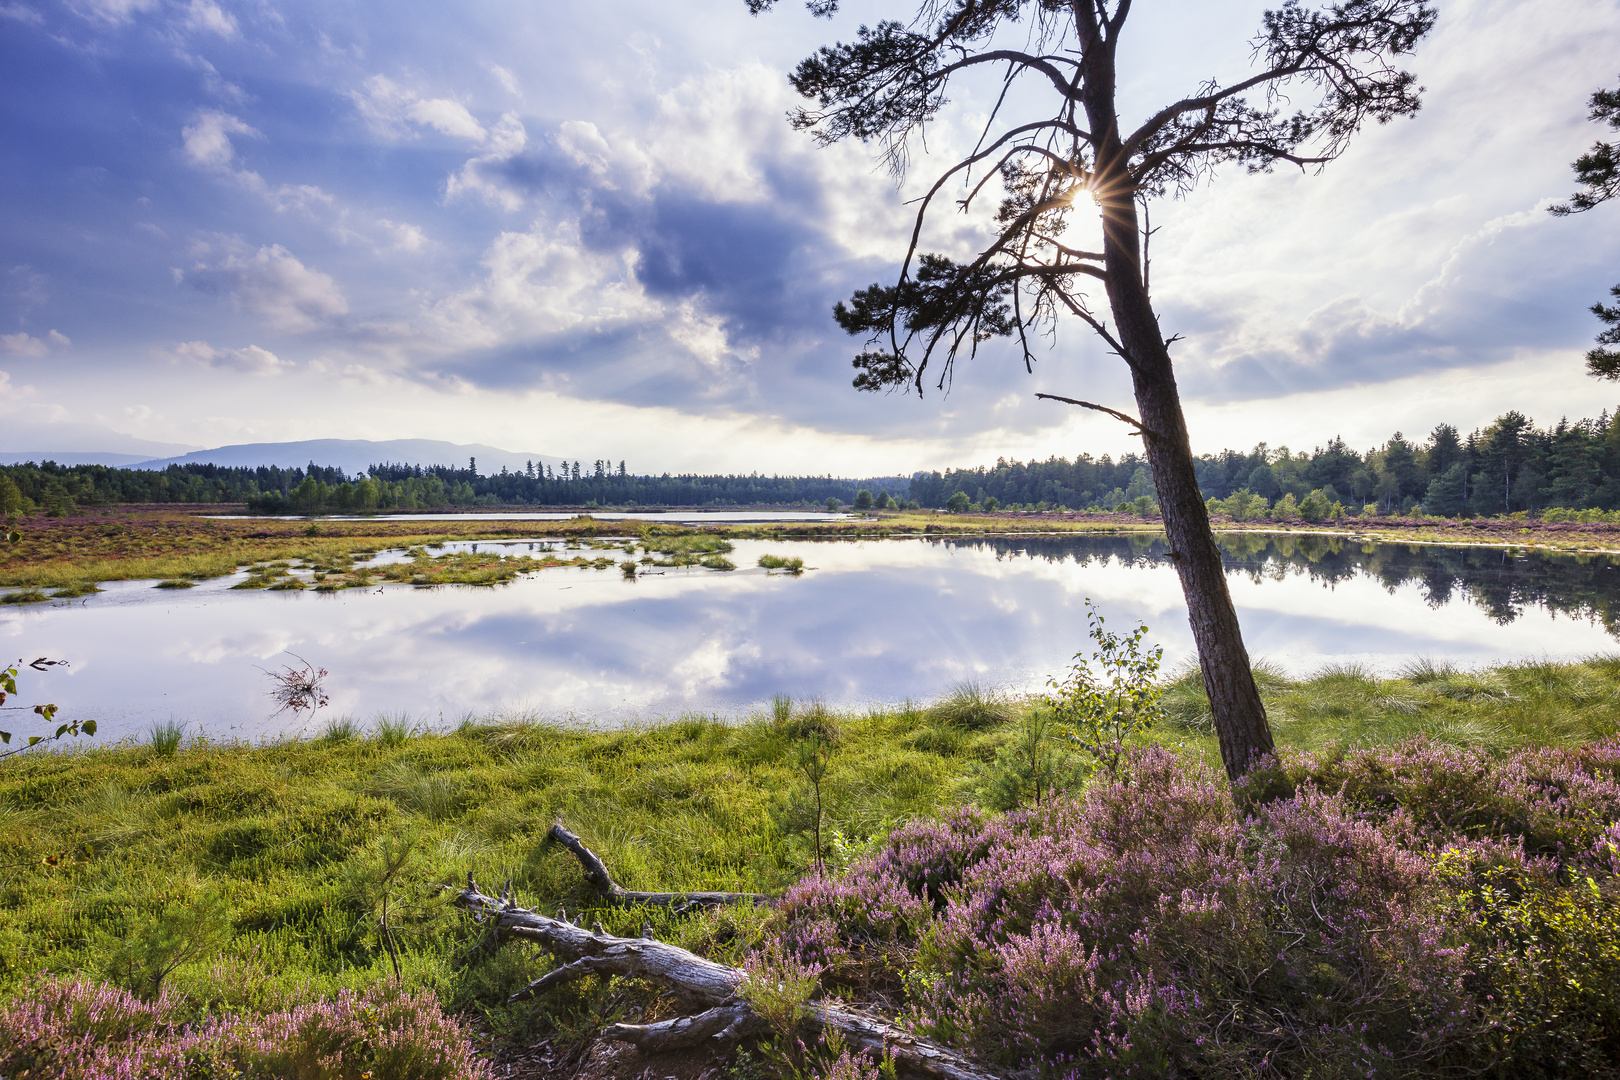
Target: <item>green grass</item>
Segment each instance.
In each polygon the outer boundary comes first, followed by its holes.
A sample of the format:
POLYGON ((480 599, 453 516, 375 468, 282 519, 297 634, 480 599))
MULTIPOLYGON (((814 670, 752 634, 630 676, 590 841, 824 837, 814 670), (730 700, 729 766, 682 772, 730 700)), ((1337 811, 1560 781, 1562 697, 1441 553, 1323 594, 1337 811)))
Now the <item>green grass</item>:
MULTIPOLYGON (((516 717, 469 720, 453 731, 423 734, 404 716, 329 721, 313 739, 226 745, 160 725, 148 740, 21 755, 0 765, 0 996, 40 970, 113 976, 123 942, 150 933, 176 904, 223 905, 230 917, 218 947, 179 968, 167 984, 202 1009, 249 975, 256 1002, 372 984, 393 974, 376 932, 376 868, 385 843, 409 842, 412 862, 392 895, 407 985, 434 989, 453 1007, 482 1013, 495 1030, 523 1036, 568 1020, 561 1010, 603 1008, 605 989, 578 988, 542 1002, 506 1008, 503 997, 544 970, 545 960, 516 949, 480 951, 477 932, 444 898, 470 872, 491 889, 510 879, 520 901, 545 911, 585 909, 610 929, 632 933, 649 921, 658 935, 729 962, 759 937, 762 916, 750 910, 683 916, 661 911, 596 911, 573 856, 543 839, 559 816, 602 855, 626 888, 779 891, 805 871, 808 848, 789 830, 783 793, 796 789, 794 738, 835 729, 839 738, 828 788, 828 833, 852 853, 908 817, 939 815, 970 799, 1030 703, 966 684, 935 701, 842 712, 780 696, 745 723, 694 716, 624 730, 595 730, 516 717)), ((1570 744, 1614 733, 1620 710, 1620 658, 1576 664, 1524 663, 1471 671, 1418 663, 1397 679, 1340 666, 1297 681, 1264 667, 1257 673, 1280 746, 1311 751, 1346 743, 1391 743, 1417 735, 1503 750, 1526 744, 1570 744)), ((1150 738, 1218 762, 1198 676, 1185 673, 1167 684, 1172 721, 1150 738)))
MULTIPOLYGON (((1256 666, 1256 676, 1278 746, 1313 751, 1339 744, 1392 744, 1421 734, 1449 743, 1502 751, 1525 745, 1571 745, 1613 733, 1620 715, 1620 657, 1596 657, 1577 664, 1529 661, 1470 670, 1417 659, 1399 677, 1381 678, 1356 665, 1334 665, 1303 679, 1290 679, 1265 663, 1256 666)), ((1195 667, 1171 678, 1164 701, 1181 730, 1204 733, 1211 731, 1208 706, 1199 673, 1195 667)))

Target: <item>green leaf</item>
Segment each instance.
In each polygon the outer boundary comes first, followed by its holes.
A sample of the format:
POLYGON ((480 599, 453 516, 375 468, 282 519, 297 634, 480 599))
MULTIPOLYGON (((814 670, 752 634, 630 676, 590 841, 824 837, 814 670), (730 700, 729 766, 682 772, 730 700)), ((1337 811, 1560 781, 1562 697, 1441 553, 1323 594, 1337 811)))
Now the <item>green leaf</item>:
POLYGON ((84 721, 82 725, 83 732, 87 735, 95 736, 97 727, 96 723, 93 719, 84 721))
POLYGON ((0 743, 9 744, 11 737, 11 732, 0 731, 0 743))

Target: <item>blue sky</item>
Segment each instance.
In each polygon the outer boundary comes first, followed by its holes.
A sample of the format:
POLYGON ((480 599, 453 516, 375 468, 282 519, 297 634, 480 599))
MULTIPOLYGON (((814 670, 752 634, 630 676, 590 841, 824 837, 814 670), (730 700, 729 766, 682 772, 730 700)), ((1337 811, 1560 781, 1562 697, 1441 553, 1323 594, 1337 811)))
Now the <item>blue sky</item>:
MULTIPOLYGON (((1066 325, 1033 376, 995 347, 961 370, 949 397, 871 397, 849 389, 851 342, 830 320, 832 302, 893 272, 910 221, 902 202, 969 134, 987 102, 968 85, 899 190, 865 147, 819 148, 785 123, 792 63, 866 21, 909 14, 905 3, 855 2, 829 23, 790 4, 756 20, 739 0, 364 4, 208 0, 0 0, 0 450, 136 451, 303 438, 439 438, 591 459, 603 455, 643 468, 868 473, 1131 446, 1116 425, 1032 400, 1042 390, 1130 406, 1124 373, 1079 327, 1066 325)), ((1544 208, 1570 191, 1568 163, 1601 133, 1585 121, 1585 98, 1620 72, 1620 9, 1610 0, 1439 0, 1440 25, 1411 62, 1429 92, 1419 117, 1369 131, 1323 175, 1229 173, 1187 199, 1155 208, 1154 289, 1166 328, 1186 336, 1176 355, 1196 450, 1266 441, 1303 447, 1339 432, 1358 447, 1449 421, 1468 428, 1514 406, 1542 419, 1593 414, 1620 396, 1583 375, 1580 358, 1599 326, 1586 309, 1620 277, 1620 206, 1557 221, 1544 208)), ((1122 111, 1140 114, 1211 76, 1241 76, 1263 4, 1233 0, 1139 2, 1123 63, 1122 111)), ((962 251, 980 223, 947 218, 929 246, 962 251)))

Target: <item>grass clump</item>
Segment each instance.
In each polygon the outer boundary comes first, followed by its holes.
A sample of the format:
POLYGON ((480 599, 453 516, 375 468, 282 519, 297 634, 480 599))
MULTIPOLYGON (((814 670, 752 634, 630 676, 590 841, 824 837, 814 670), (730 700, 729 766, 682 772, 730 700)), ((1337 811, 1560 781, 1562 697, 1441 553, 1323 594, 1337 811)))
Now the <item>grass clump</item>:
POLYGON ((799 557, 785 557, 772 554, 763 554, 758 560, 757 565, 769 571, 781 571, 796 575, 802 573, 804 568, 803 559, 799 557))
POLYGON ((179 751, 184 737, 185 725, 171 720, 154 724, 149 735, 149 745, 153 754, 160 758, 172 758, 179 751))
POLYGON ((0 604, 14 604, 18 605, 44 602, 50 599, 41 589, 33 588, 26 588, 0 595, 0 604))
POLYGON ((196 586, 197 582, 181 578, 171 578, 160 581, 152 587, 162 589, 188 589, 196 586))
POLYGON ((937 724, 946 725, 966 731, 982 731, 999 725, 1011 719, 1015 710, 1014 702, 1007 695, 987 688, 975 681, 965 681, 954 686, 949 693, 931 705, 927 711, 928 718, 937 724))

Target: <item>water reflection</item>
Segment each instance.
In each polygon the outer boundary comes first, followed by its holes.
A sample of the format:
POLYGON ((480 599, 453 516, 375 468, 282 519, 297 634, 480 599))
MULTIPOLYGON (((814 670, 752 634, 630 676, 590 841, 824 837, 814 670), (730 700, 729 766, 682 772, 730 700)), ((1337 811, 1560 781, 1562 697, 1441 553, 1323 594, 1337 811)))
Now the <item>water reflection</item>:
MULTIPOLYGON (((1427 604, 1436 610, 1456 601, 1477 604, 1498 624, 1507 625, 1530 610, 1543 610, 1582 619, 1598 619, 1611 634, 1620 638, 1620 557, 1607 554, 1574 554, 1468 546, 1374 543, 1329 536, 1276 534, 1222 534, 1216 538, 1229 574, 1257 584, 1299 573, 1325 586, 1371 578, 1391 593, 1415 585, 1427 604)), ((1167 544, 1162 536, 1135 535, 1127 537, 1093 537, 1081 541, 1041 538, 994 538, 955 543, 983 546, 1003 557, 1014 553, 1089 566, 1111 560, 1127 565, 1170 567, 1167 544)))
MULTIPOLYGON (((434 725, 505 708, 610 722, 698 709, 741 713, 782 692, 844 705, 932 696, 965 679, 1035 691, 1084 645, 1084 598, 1092 596, 1115 623, 1145 620, 1173 664, 1190 656, 1191 640, 1179 587, 1162 539, 1138 536, 843 542, 741 541, 731 557, 742 569, 730 574, 685 567, 626 581, 618 570, 553 569, 495 588, 390 586, 336 593, 231 591, 232 578, 177 592, 154 589, 151 582, 110 583, 100 596, 0 613, 0 652, 67 658, 69 670, 30 678, 23 690, 100 723, 105 737, 144 732, 153 722, 174 720, 222 737, 253 737, 285 730, 287 719, 271 721, 266 670, 297 654, 331 671, 332 712, 366 720, 383 711, 434 725), (753 565, 766 552, 803 558, 810 569, 800 578, 766 574, 753 565)), ((1420 654, 1473 664, 1532 655, 1579 656, 1614 648, 1616 560, 1409 545, 1365 545, 1320 537, 1223 537, 1232 588, 1250 649, 1298 672, 1345 660, 1391 669, 1420 654)), ((536 540, 494 544, 501 551, 527 554, 536 540)))

